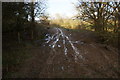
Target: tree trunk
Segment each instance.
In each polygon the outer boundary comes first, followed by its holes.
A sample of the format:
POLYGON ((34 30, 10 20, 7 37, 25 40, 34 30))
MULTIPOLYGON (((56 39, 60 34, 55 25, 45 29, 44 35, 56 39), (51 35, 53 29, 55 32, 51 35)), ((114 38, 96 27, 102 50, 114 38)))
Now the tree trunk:
POLYGON ((34 11, 34 2, 32 2, 31 5, 31 18, 32 18, 31 22, 35 22, 34 11))
POLYGON ((99 32, 103 31, 103 26, 101 22, 99 21, 101 20, 96 20, 94 21, 95 31, 99 32))
POLYGON ((18 32, 18 40, 19 44, 21 41, 20 36, 20 32, 18 32))
POLYGON ((120 7, 118 7, 118 32, 120 28, 120 7))
POLYGON ((35 22, 34 9, 34 2, 32 2, 31 5, 31 19, 32 17, 31 22, 31 38, 33 41, 34 35, 35 22))
POLYGON ((114 32, 118 31, 117 30, 117 26, 116 19, 114 19, 114 32))

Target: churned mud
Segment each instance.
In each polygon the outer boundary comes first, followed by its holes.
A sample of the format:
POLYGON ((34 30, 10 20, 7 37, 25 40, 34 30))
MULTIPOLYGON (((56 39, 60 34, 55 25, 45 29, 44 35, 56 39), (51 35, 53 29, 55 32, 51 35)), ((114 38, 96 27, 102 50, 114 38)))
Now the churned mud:
MULTIPOLYGON (((45 42, 40 46, 34 46, 30 49, 29 50, 29 54, 32 54, 32 57, 26 60, 18 72, 14 73, 11 77, 16 78, 116 78, 120 76, 119 74, 120 72, 118 62, 118 50, 110 46, 103 44, 97 43, 96 40, 97 40, 94 34, 94 33, 87 31, 81 31, 77 32, 72 30, 68 30, 60 28, 52 28, 48 29, 49 33, 47 34, 46 35, 45 42)), ((38 44, 39 44, 39 42, 35 43, 38 44)))

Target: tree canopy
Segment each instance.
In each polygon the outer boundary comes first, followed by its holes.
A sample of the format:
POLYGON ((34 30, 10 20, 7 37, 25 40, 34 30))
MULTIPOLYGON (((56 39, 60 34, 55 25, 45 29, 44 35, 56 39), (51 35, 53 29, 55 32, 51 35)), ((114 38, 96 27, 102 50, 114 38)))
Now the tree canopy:
POLYGON ((105 29, 106 24, 107 26, 108 20, 115 18, 114 19, 118 20, 118 16, 120 16, 119 11, 120 6, 120 2, 82 2, 79 0, 78 1, 78 2, 76 6, 77 12, 78 10, 78 14, 77 18, 88 21, 91 21, 92 19, 92 22, 94 25, 95 30, 98 31, 104 31, 105 29))

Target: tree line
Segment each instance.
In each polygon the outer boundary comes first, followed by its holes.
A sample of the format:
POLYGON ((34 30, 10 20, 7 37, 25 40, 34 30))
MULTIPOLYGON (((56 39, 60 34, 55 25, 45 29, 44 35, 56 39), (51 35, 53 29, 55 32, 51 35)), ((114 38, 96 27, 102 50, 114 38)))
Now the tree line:
POLYGON ((92 27, 96 30, 94 31, 107 31, 110 26, 108 25, 111 24, 113 26, 114 30, 114 32, 118 32, 118 31, 120 27, 120 2, 113 2, 115 1, 111 2, 82 2, 79 0, 78 1, 78 2, 76 6, 77 12, 78 10, 78 16, 76 17, 85 21, 87 21, 93 24, 94 26, 92 27))
POLYGON ((100 42, 107 44, 112 44, 114 46, 119 47, 120 40, 119 40, 120 24, 120 1, 118 2, 112 1, 114 2, 110 1, 112 2, 82 2, 79 0, 78 0, 77 4, 75 6, 78 13, 78 15, 76 17, 77 19, 85 21, 90 23, 91 24, 90 28, 91 26, 91 29, 95 29, 93 30, 98 33, 100 40, 100 42))
POLYGON ((36 22, 35 18, 39 18, 39 22, 40 21, 40 17, 45 15, 46 7, 47 9, 46 5, 46 1, 44 0, 39 0, 36 2, 3 2, 2 5, 2 31, 3 35, 4 35, 8 33, 8 34, 12 34, 13 36, 10 37, 13 38, 11 37, 15 36, 14 40, 15 39, 19 42, 22 40, 20 39, 24 37, 24 39, 28 37, 28 35, 30 40, 31 40, 35 39, 36 35, 36 26, 37 22, 36 22), (24 35, 27 34, 27 36, 24 35))

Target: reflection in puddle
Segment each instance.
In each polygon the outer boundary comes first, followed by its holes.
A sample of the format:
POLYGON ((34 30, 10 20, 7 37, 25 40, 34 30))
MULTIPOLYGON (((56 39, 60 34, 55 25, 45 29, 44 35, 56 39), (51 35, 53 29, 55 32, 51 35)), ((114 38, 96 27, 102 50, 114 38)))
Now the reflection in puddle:
POLYGON ((82 59, 83 59, 83 58, 82 54, 81 56, 78 50, 73 44, 67 35, 66 37, 73 49, 75 53, 75 63, 78 59, 78 57, 82 59))
POLYGON ((61 47, 61 45, 58 45, 58 47, 61 47))
POLYGON ((86 44, 82 41, 71 41, 72 43, 77 44, 82 44, 80 45, 86 44))
POLYGON ((95 48, 97 47, 93 44, 88 44, 90 45, 95 48))
POLYGON ((64 67, 62 65, 61 69, 64 70, 64 67))
POLYGON ((51 47, 51 45, 48 46, 51 47))
POLYGON ((51 35, 49 34, 44 35, 47 37, 51 35))
POLYGON ((80 42, 81 45, 85 44, 83 43, 85 42, 80 42))
POLYGON ((79 43, 81 41, 70 41, 73 43, 79 43))
MULTIPOLYGON (((60 43, 58 46, 57 43, 59 40, 60 42, 60 37, 62 37, 62 42, 64 49, 64 53, 66 56, 67 57, 68 52, 68 48, 66 47, 66 43, 68 43, 70 44, 72 48, 75 53, 74 52, 75 57, 74 55, 75 62, 79 59, 77 58, 84 59, 82 55, 80 54, 78 49, 74 46, 74 43, 79 44, 77 43, 84 44, 84 42, 78 41, 71 41, 68 36, 65 35, 61 29, 57 28, 55 28, 57 31, 57 33, 51 36, 49 35, 51 34, 46 34, 47 38, 45 40, 47 41, 44 43, 49 43, 50 44, 49 47, 51 47, 53 49, 56 47, 54 46, 61 47, 60 43), (66 42, 66 41, 67 41, 68 42, 66 42)), ((70 33, 70 35, 71 35, 71 34, 70 33)))

